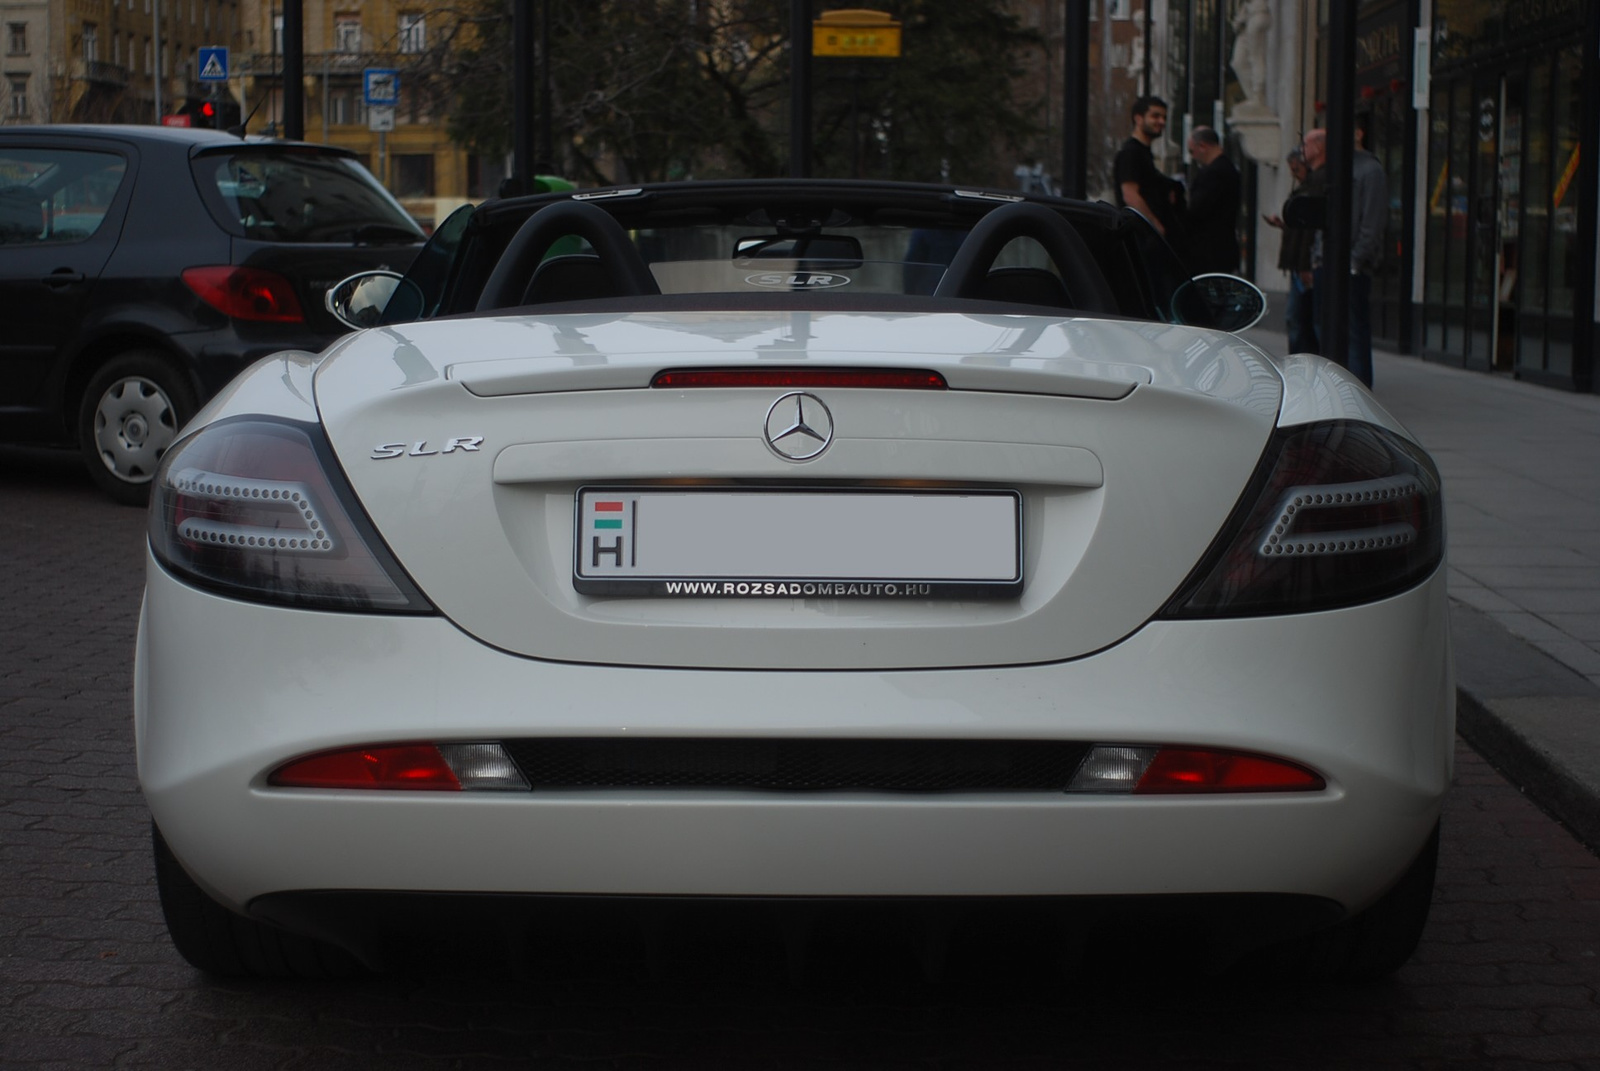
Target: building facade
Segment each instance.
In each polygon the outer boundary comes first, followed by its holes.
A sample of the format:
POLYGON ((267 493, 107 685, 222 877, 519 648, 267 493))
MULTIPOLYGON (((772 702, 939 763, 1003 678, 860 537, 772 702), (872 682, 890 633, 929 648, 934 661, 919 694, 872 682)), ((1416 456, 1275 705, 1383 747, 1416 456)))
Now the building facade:
MULTIPOLYGON (((1356 64, 1348 79, 1357 129, 1387 173, 1390 205, 1385 258, 1373 286, 1374 336, 1392 348, 1436 361, 1571 390, 1595 391, 1600 267, 1596 202, 1600 200, 1600 154, 1580 149, 1600 143, 1600 94, 1583 91, 1600 77, 1600 4, 1590 0, 1361 0, 1356 6, 1356 64)), ((1148 13, 1124 0, 1092 0, 1091 19, 1142 23, 1148 42, 1150 89, 1171 103, 1173 121, 1156 157, 1169 159, 1188 128, 1203 122, 1227 133, 1226 146, 1245 176, 1245 205, 1238 224, 1245 256, 1240 270, 1270 292, 1286 290, 1286 276, 1275 268, 1280 234, 1261 219, 1279 211, 1293 184, 1284 159, 1306 130, 1327 125, 1330 0, 1148 0, 1148 13)), ((1118 81, 1095 69, 1089 80, 1090 99, 1118 81)), ((1090 195, 1105 163, 1090 161, 1090 195)), ((1098 112, 1115 116, 1115 101, 1098 112)))
MULTIPOLYGON (((447 128, 440 61, 457 26, 438 5, 380 0, 359 2, 303 0, 304 135, 307 139, 352 149, 425 227, 429 229, 461 204, 493 194, 499 161, 485 169, 450 141, 447 128), (388 108, 369 104, 369 72, 391 72, 398 81, 398 103, 388 108)), ((280 7, 267 0, 243 0, 243 53, 235 81, 251 131, 281 131, 283 122, 283 17, 280 7)))
POLYGON ((202 46, 219 45, 236 49, 240 40, 240 0, 3 0, 0 4, 0 28, 4 35, 0 66, 6 93, 0 124, 85 122, 157 123, 208 91, 199 81, 198 51, 202 46))

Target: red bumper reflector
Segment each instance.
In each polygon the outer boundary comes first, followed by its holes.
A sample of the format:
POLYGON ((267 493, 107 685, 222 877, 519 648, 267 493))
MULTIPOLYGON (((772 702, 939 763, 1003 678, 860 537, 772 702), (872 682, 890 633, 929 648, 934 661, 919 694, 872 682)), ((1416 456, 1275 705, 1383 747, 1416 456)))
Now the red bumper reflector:
POLYGON ((349 749, 321 753, 290 762, 269 774, 268 783, 277 787, 332 789, 356 789, 461 791, 461 785, 436 746, 430 744, 418 744, 349 749))
POLYGON ((1162 747, 1133 789, 1135 794, 1279 791, 1314 791, 1326 788, 1324 779, 1310 770, 1296 764, 1263 756, 1227 751, 1162 747))
POLYGON ((681 369, 660 371, 652 380, 652 387, 677 388, 706 387, 823 388, 946 389, 947 385, 942 375, 928 370, 796 368, 752 368, 748 369, 681 369))

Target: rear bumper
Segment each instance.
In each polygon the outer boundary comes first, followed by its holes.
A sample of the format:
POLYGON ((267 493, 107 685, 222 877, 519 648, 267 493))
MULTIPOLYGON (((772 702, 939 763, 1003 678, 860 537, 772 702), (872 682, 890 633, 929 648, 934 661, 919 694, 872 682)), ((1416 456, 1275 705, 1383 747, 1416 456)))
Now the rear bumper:
POLYGON ((179 859, 216 898, 241 909, 301 892, 759 897, 1126 897, 1267 895, 1328 901, 1348 911, 1366 907, 1404 871, 1432 830, 1450 779, 1454 719, 1443 576, 1387 602, 1326 614, 1257 620, 1152 623, 1112 649, 1072 662, 1022 667, 888 672, 770 672, 648 669, 533 661, 490 649, 439 618, 359 617, 277 609, 224 600, 181 585, 152 564, 140 630, 135 707, 140 779, 156 821, 179 859), (371 793, 269 789, 265 773, 290 757, 325 748, 388 741, 627 735, 1074 739, 1110 743, 1182 743, 1267 751, 1313 766, 1329 781, 1323 792, 1177 798, 971 793, 932 796, 726 792, 371 793))

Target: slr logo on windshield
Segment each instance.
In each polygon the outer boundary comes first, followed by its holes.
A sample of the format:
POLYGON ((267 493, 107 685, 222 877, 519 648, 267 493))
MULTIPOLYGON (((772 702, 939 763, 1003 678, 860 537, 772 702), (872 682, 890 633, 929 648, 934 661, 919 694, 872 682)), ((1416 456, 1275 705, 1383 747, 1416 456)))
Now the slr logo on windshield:
POLYGON ((369 458, 377 460, 390 459, 403 456, 416 457, 432 456, 452 453, 457 451, 478 452, 484 440, 483 436, 450 437, 441 448, 430 448, 427 440, 418 440, 414 444, 400 443, 381 444, 374 447, 369 458))
POLYGON ((770 272, 745 276, 746 284, 768 288, 791 290, 803 290, 838 287, 849 285, 852 281, 850 277, 835 273, 791 272, 770 272))

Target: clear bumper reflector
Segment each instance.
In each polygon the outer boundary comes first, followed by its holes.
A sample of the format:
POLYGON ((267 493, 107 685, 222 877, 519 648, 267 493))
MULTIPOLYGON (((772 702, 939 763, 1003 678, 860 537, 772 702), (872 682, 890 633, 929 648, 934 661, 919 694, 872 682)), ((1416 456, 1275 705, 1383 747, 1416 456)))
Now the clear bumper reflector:
POLYGON ((499 743, 447 743, 438 745, 439 751, 464 790, 528 790, 530 786, 499 743))
POLYGON ((1086 755, 1066 791, 1076 793, 1132 793, 1159 750, 1155 747, 1096 745, 1086 755))

